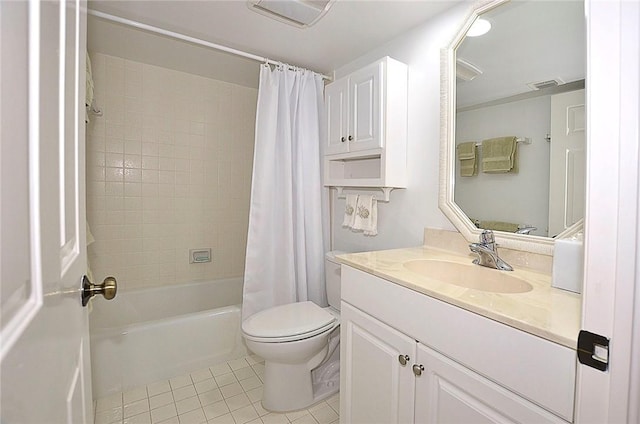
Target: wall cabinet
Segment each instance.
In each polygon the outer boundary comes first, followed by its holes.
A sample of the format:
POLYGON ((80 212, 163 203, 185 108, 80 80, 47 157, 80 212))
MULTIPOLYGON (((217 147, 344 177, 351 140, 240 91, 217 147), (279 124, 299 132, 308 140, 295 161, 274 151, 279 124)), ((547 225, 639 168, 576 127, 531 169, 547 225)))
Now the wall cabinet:
POLYGON ((452 306, 371 275, 342 265, 341 347, 341 423, 517 423, 566 423, 572 421, 575 377, 575 353, 569 349, 452 306))
POLYGON ((325 147, 325 186, 406 187, 407 93, 407 66, 393 59, 386 57, 326 86, 325 93, 327 141, 325 147))

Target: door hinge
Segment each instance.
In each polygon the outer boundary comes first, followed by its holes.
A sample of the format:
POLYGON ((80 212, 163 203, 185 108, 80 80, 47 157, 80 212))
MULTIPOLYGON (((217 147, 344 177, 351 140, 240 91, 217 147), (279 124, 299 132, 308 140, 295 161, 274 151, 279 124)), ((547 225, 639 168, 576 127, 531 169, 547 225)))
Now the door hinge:
POLYGON ((608 369, 609 361, 609 346, 610 340, 606 337, 583 330, 580 330, 577 343, 577 352, 579 363, 592 367, 601 371, 605 371, 608 369))

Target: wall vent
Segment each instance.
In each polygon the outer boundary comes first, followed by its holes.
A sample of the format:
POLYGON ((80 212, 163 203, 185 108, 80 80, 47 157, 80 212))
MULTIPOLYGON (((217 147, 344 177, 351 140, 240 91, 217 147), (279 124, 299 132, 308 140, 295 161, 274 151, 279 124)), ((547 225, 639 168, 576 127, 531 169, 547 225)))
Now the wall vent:
POLYGON ((300 28, 304 28, 312 26, 326 14, 335 0, 250 0, 246 3, 249 9, 261 14, 277 20, 300 28))
POLYGON ((540 90, 552 87, 556 87, 565 83, 564 82, 563 80, 559 78, 555 78, 553 79, 538 82, 534 82, 526 84, 532 89, 535 90, 540 90))

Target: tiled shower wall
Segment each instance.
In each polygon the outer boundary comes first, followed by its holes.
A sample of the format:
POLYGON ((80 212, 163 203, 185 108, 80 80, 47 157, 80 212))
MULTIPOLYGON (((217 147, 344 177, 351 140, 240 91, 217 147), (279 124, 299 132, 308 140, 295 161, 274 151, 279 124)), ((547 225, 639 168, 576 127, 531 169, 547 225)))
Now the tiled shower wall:
POLYGON ((113 274, 118 280, 120 289, 128 290, 145 286, 159 286, 200 280, 243 276, 251 182, 257 90, 190 74, 101 54, 90 53, 95 87, 94 105, 103 111, 103 117, 92 116, 87 128, 87 219, 95 241, 88 248, 90 265, 96 281, 113 274), (189 264, 189 248, 212 248, 212 263, 189 264))

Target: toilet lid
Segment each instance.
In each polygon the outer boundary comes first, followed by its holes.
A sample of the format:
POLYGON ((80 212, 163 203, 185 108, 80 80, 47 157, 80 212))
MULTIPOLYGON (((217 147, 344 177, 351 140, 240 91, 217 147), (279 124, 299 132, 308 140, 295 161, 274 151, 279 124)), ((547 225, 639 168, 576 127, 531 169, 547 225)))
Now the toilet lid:
POLYGON ((242 327, 244 333, 249 336, 268 339, 285 339, 289 340, 310 337, 332 327, 336 319, 332 314, 321 308, 311 301, 307 301, 277 306, 257 313, 248 318, 243 322, 242 327))

